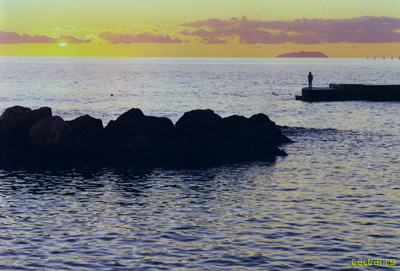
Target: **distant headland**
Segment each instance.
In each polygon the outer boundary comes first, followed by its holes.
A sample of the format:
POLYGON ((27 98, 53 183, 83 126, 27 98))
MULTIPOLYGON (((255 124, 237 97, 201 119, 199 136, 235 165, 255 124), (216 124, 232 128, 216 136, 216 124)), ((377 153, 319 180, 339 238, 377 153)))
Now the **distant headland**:
POLYGON ((321 52, 309 52, 302 51, 298 52, 294 52, 281 54, 276 57, 281 58, 291 58, 295 57, 300 58, 328 58, 328 56, 321 52))

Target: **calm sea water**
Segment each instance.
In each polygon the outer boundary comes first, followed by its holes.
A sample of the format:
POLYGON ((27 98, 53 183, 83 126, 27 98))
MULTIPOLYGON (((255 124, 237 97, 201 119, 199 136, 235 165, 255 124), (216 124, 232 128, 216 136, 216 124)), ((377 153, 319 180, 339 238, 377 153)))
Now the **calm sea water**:
POLYGON ((146 115, 165 116, 175 121, 186 111, 207 107, 224 117, 234 114, 249 116, 262 111, 279 125, 290 126, 283 131, 297 142, 283 147, 289 156, 280 158, 274 163, 239 164, 201 170, 179 170, 121 171, 111 168, 57 172, 0 171, 0 270, 323 270, 396 270, 400 265, 400 145, 399 102, 366 102, 304 103, 293 99, 306 84, 309 70, 314 73, 314 86, 326 86, 330 83, 400 84, 400 60, 326 59, 176 58, 71 58, 1 57, 0 62, 0 110, 17 104, 29 107, 51 106, 54 113, 68 120, 87 113, 103 120, 104 124, 132 107, 141 108, 146 115), (351 266, 352 259, 396 259, 396 266, 351 266))

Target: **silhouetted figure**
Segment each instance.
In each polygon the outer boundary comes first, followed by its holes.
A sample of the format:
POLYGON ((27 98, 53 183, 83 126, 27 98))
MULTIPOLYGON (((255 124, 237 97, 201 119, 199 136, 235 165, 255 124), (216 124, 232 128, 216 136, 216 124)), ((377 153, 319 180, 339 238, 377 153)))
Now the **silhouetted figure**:
POLYGON ((308 84, 309 82, 308 88, 312 88, 312 86, 313 76, 311 72, 309 72, 308 77, 308 84))

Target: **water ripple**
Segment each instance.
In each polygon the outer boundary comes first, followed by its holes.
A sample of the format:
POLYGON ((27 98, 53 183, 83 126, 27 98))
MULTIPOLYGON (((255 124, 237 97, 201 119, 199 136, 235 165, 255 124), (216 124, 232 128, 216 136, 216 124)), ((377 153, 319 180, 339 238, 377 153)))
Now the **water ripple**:
POLYGON ((271 163, 260 162, 197 170, 177 170, 125 171, 113 168, 81 169, 59 172, 0 171, 0 270, 367 270, 395 270, 390 266, 351 266, 352 259, 396 259, 399 249, 400 191, 398 162, 400 158, 400 125, 398 121, 399 103, 346 102, 342 103, 300 103, 292 99, 305 84, 304 70, 318 70, 317 84, 325 85, 336 80, 357 83, 355 77, 345 78, 349 74, 358 73, 357 81, 372 82, 377 75, 385 83, 398 83, 398 64, 367 64, 359 60, 321 60, 215 59, 196 60, 192 59, 92 59, 68 62, 18 63, 0 66, 1 106, 6 107, 16 103, 27 106, 47 105, 54 108, 54 112, 68 119, 87 113, 100 118, 106 123, 132 107, 142 108, 146 114, 169 117, 175 121, 187 110, 210 107, 223 116, 238 114, 249 116, 263 111, 279 124, 291 126, 282 129, 295 143, 283 147, 289 155, 271 163), (343 62, 352 64, 350 73, 343 62))

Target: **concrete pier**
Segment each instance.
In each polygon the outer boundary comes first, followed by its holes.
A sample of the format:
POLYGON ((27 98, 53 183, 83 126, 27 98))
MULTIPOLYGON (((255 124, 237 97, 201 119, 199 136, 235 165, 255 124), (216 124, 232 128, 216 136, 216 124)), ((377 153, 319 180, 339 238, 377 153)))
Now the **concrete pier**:
POLYGON ((375 85, 353 84, 330 84, 328 88, 323 88, 319 87, 313 88, 302 88, 302 96, 296 96, 296 99, 310 102, 319 101, 341 101, 358 100, 381 101, 400 101, 400 85, 375 85))

